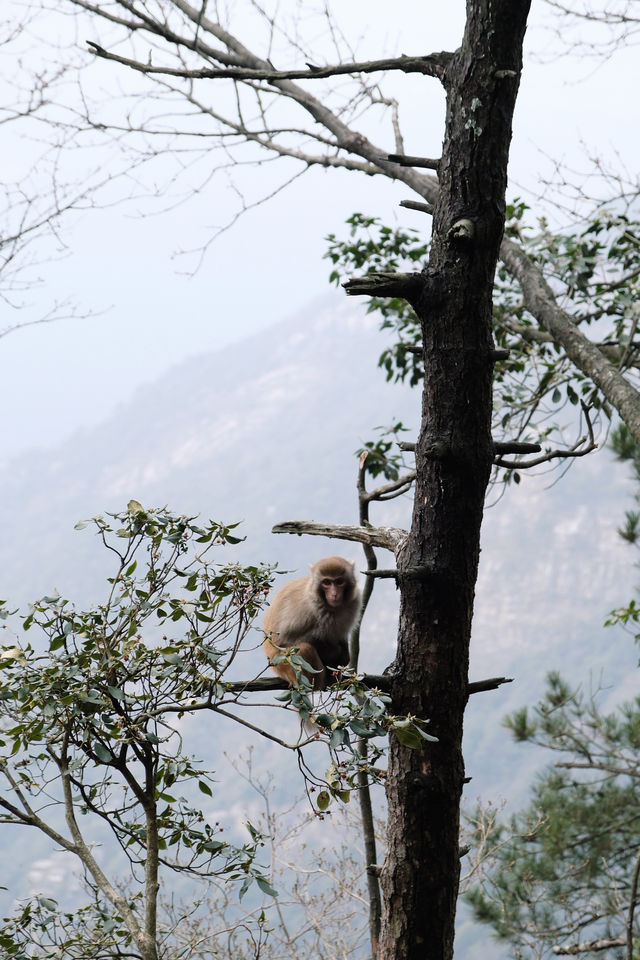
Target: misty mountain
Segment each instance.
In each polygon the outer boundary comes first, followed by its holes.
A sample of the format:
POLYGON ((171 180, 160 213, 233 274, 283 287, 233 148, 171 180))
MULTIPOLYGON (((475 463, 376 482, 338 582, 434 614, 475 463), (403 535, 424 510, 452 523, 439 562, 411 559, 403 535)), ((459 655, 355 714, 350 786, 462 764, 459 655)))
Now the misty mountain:
MULTIPOLYGON (((378 426, 402 419, 413 439, 419 418, 420 393, 388 382, 375 366, 386 341, 362 306, 333 295, 245 342, 183 362, 151 384, 140 389, 106 421, 78 432, 58 447, 0 462, 0 596, 22 606, 55 588, 82 607, 102 597, 109 563, 91 530, 74 531, 75 522, 97 514, 124 509, 129 499, 230 523, 240 521, 245 541, 222 559, 277 562, 283 570, 304 572, 309 562, 335 550, 361 564, 358 545, 271 534, 272 524, 289 519, 354 523, 357 519, 356 451, 378 426)), ((466 720, 467 797, 501 797, 519 803, 539 758, 535 750, 513 745, 500 722, 506 711, 531 702, 541 692, 547 670, 560 669, 575 683, 604 684, 611 703, 635 691, 637 654, 630 639, 620 630, 601 628, 608 611, 630 599, 637 579, 633 553, 615 533, 632 493, 626 473, 604 449, 574 464, 562 479, 556 469, 525 477, 519 486, 491 489, 485 519, 472 651, 472 679, 504 674, 515 680, 498 691, 472 696, 466 720)), ((0 833, 12 896, 38 889, 54 895, 69 882, 64 870, 56 872, 44 842, 15 828, 0 833)), ((376 587, 375 604, 363 627, 361 669, 380 673, 393 658, 398 597, 390 581, 376 587)), ((244 729, 230 723, 212 746, 212 718, 207 724, 185 723, 195 752, 216 770, 243 752, 247 739, 244 729)), ((224 789, 216 800, 216 818, 244 818, 251 803, 242 780, 224 775, 224 789)), ((256 746, 256 761, 282 779, 282 798, 300 774, 273 744, 256 746)), ((406 498, 374 508, 371 521, 407 527, 411 502, 406 498)), ((262 653, 256 649, 246 662, 260 670, 262 653)), ((211 322, 234 324, 232 316, 211 322)))

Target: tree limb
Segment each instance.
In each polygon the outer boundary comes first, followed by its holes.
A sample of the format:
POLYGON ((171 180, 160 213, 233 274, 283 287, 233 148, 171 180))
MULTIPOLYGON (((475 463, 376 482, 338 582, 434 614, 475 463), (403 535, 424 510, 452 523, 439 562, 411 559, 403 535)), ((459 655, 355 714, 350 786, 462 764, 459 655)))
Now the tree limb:
POLYGON ((63 790, 65 817, 69 830, 74 842, 74 851, 78 856, 95 881, 100 890, 121 915, 132 937, 139 948, 143 957, 149 956, 149 945, 147 932, 142 930, 135 914, 131 909, 126 898, 115 889, 96 861, 80 830, 76 821, 69 768, 66 756, 55 757, 52 751, 49 751, 59 768, 63 790))
POLYGON ((515 441, 506 441, 504 442, 494 441, 493 445, 495 454, 500 455, 508 453, 533 453, 540 452, 542 448, 540 444, 534 443, 515 441))
POLYGON ((553 946, 552 951, 555 955, 576 955, 582 953, 594 952, 609 949, 613 947, 622 946, 626 945, 626 937, 618 937, 616 938, 607 938, 586 942, 577 943, 566 947, 560 946, 553 946))
MULTIPOLYGON (((263 677, 250 680, 228 681, 223 684, 225 690, 230 693, 261 692, 288 690, 291 686, 285 679, 277 677, 263 677)), ((358 677, 358 682, 370 689, 379 689, 387 693, 391 686, 392 679, 389 674, 375 675, 364 674, 358 677)), ((494 677, 479 681, 473 681, 468 684, 469 694, 488 691, 496 689, 503 684, 513 682, 513 678, 501 677, 494 677)), ((163 709, 163 713, 187 712, 206 709, 212 709, 230 716, 226 712, 217 707, 213 702, 208 700, 192 704, 184 705, 177 704, 163 709)), ((247 722, 246 725, 259 732, 261 728, 255 727, 247 722)), ((272 737, 277 743, 284 742, 272 737)))
POLYGON ((571 361, 593 381, 624 420, 635 439, 640 443, 640 394, 625 378, 618 368, 605 357, 599 347, 586 337, 567 313, 558 306, 553 291, 541 272, 528 257, 525 251, 508 238, 503 238, 500 254, 502 260, 509 271, 520 284, 526 308, 551 335, 555 343, 561 346, 571 361))
MULTIPOLYGON (((383 72, 398 70, 405 73, 416 73, 441 79, 452 54, 443 51, 426 56, 412 57, 406 56, 323 67, 312 66, 305 70, 278 70, 266 68, 251 68, 240 66, 209 68, 194 70, 164 66, 156 66, 110 52, 93 41, 87 41, 88 47, 98 58, 118 63, 140 73, 189 79, 231 79, 239 81, 258 80, 269 82, 287 80, 313 80, 348 74, 383 72)), ((418 166, 432 166, 436 161, 427 163, 412 163, 403 165, 418 166)))
POLYGON ((420 211, 432 215, 434 210, 434 208, 432 204, 408 200, 402 200, 399 205, 405 208, 420 211))
POLYGON ((590 408, 581 400, 581 405, 587 427, 588 435, 580 437, 572 447, 563 450, 559 449, 551 450, 537 458, 525 461, 508 461, 499 456, 495 456, 494 465, 510 469, 526 469, 537 466, 555 459, 579 458, 588 454, 597 448, 592 424, 590 418, 590 408))
POLYGON ((436 159, 412 156, 401 154, 389 154, 385 159, 391 162, 396 163, 402 166, 407 166, 437 170, 441 159, 436 159))
POLYGON ((272 529, 273 534, 286 533, 301 535, 324 536, 331 538, 368 544, 395 552, 403 543, 407 535, 406 531, 400 528, 384 527, 365 527, 342 524, 331 524, 309 521, 291 521, 277 524, 272 529))
POLYGON ((412 294, 417 293, 422 289, 423 279, 420 273, 373 272, 361 277, 353 277, 346 281, 342 285, 348 295, 353 296, 400 297, 410 301, 412 294))

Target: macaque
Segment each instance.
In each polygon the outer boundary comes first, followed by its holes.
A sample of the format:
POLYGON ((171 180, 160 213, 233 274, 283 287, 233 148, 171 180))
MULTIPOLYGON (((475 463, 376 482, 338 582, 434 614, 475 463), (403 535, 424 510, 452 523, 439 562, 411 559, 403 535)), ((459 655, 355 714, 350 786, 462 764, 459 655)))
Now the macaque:
MULTIPOLYGON (((310 566, 310 575, 290 582, 277 591, 266 613, 263 628, 265 633, 264 648, 269 660, 279 653, 291 647, 297 648, 298 654, 318 672, 306 674, 315 690, 324 690, 330 680, 330 672, 349 663, 348 637, 360 611, 361 595, 355 580, 353 563, 336 556, 329 556, 310 566)), ((286 663, 272 664, 272 669, 292 685, 297 681, 295 671, 286 663)))

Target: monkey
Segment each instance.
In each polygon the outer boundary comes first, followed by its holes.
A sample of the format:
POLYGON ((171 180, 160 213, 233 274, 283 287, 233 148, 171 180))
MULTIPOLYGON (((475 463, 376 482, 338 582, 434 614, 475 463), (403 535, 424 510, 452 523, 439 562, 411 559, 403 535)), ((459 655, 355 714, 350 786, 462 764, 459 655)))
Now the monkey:
POLYGON ((361 595, 355 580, 354 564, 336 555, 321 559, 310 567, 310 575, 292 581, 278 590, 265 614, 264 625, 264 649, 274 671, 294 686, 297 674, 288 663, 272 663, 273 656, 291 647, 296 647, 299 655, 318 672, 306 674, 314 690, 325 690, 328 683, 330 671, 347 665, 349 661, 348 637, 359 615, 361 603, 361 595))

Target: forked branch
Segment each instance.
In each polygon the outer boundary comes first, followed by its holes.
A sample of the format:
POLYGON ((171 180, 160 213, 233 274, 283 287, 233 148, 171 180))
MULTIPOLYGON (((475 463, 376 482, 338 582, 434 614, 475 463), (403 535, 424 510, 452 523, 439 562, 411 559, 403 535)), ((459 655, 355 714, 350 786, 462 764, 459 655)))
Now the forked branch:
POLYGON ((598 446, 594 436, 593 426, 590 417, 590 408, 581 400, 581 405, 587 428, 587 434, 580 437, 570 448, 550 450, 538 457, 529 460, 511 461, 507 460, 497 455, 494 460, 495 465, 503 468, 520 470, 527 469, 558 459, 579 458, 591 453, 598 446))

